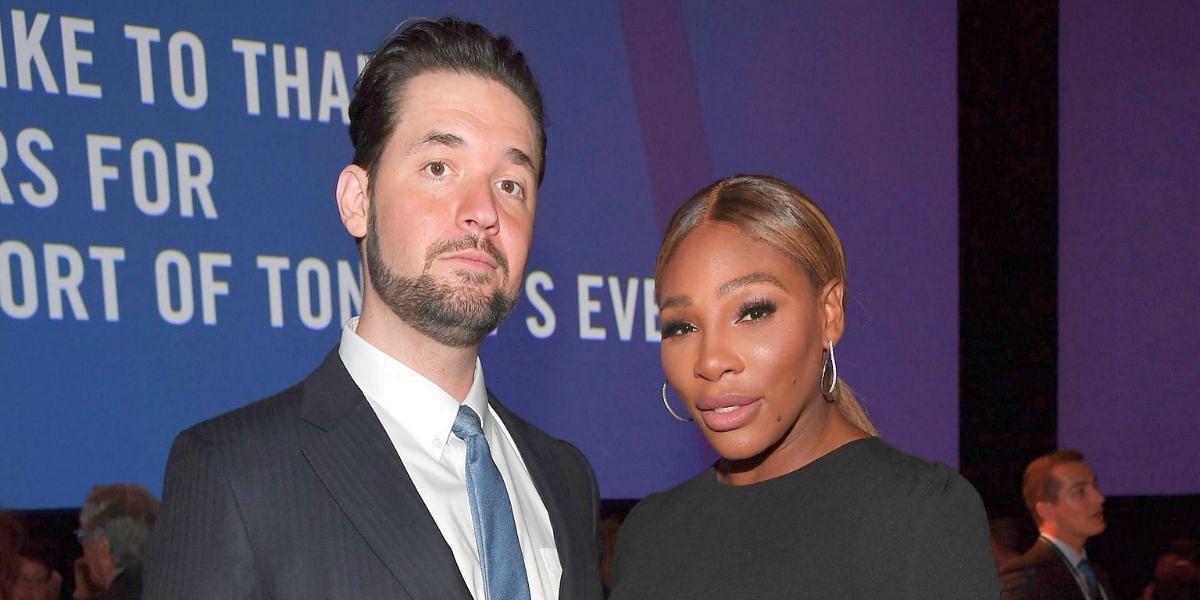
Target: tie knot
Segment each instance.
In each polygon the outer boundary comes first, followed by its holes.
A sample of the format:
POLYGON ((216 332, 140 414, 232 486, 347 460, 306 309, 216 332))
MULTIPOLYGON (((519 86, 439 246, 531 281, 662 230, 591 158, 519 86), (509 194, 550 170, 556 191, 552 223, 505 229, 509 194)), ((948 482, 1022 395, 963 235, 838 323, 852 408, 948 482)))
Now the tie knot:
POLYGON ((452 429, 452 433, 457 437, 461 439, 466 440, 471 437, 483 435, 480 417, 474 410, 463 403, 459 409, 454 423, 452 429))

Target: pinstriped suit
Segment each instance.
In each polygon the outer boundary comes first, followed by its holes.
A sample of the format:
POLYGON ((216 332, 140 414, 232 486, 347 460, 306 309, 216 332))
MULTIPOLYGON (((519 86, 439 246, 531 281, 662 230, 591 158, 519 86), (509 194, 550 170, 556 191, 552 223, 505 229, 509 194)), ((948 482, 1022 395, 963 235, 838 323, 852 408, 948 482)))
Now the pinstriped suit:
MULTIPOLYGON (((350 378, 335 350, 304 382, 268 398, 200 424, 181 433, 172 447, 165 476, 162 510, 147 546, 144 599, 222 598, 471 599, 451 553, 370 405, 350 378)), ((598 494, 594 476, 583 455, 567 443, 552 438, 516 416, 488 396, 517 445, 550 516, 562 571, 560 599, 602 599, 596 532, 598 494)))

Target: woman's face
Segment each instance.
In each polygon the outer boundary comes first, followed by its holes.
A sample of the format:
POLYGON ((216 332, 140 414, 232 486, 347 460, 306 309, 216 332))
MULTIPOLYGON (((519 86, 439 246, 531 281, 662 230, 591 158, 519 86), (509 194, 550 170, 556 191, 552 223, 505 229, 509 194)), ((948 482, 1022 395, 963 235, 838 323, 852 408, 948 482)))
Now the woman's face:
POLYGON ((797 427, 808 406, 826 411, 820 389, 822 348, 828 338, 836 343, 841 332, 841 285, 829 285, 818 295, 800 265, 769 245, 753 239, 732 225, 708 223, 697 228, 680 244, 661 276, 662 364, 667 377, 711 445, 727 460, 747 460, 788 447, 801 428, 797 427))

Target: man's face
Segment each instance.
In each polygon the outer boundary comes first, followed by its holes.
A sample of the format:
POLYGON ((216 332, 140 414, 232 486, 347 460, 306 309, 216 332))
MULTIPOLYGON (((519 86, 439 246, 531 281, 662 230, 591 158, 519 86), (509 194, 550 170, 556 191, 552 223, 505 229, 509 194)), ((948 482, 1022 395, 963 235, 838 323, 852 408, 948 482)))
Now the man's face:
POLYGON ((374 292, 397 316, 422 333, 448 346, 465 346, 477 343, 506 317, 515 303, 529 250, 536 204, 538 166, 533 161, 539 156, 533 119, 520 99, 504 85, 478 76, 432 71, 412 78, 405 87, 395 128, 378 161, 370 188, 366 250, 367 269, 374 292))
POLYGON ((107 542, 102 535, 98 535, 94 532, 89 532, 81 542, 83 558, 91 577, 95 580, 99 580, 103 571, 103 566, 107 553, 107 542))
POLYGON ((1053 521, 1057 529, 1058 537, 1064 541, 1082 543, 1088 539, 1103 532, 1106 526, 1103 515, 1103 506, 1105 498, 1098 488, 1096 477, 1088 465, 1082 462, 1072 462, 1055 465, 1050 474, 1059 481, 1061 487, 1055 501, 1047 503, 1047 514, 1043 517, 1053 521))

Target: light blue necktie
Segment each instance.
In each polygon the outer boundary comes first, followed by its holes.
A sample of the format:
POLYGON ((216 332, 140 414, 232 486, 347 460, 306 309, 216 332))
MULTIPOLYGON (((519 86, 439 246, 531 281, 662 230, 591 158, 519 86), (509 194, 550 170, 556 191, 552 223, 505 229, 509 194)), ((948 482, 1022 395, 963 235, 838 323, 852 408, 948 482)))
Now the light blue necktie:
POLYGON ((464 404, 460 407, 452 429, 455 436, 463 440, 467 446, 466 481, 482 570, 488 600, 529 600, 530 592, 511 505, 502 477, 492 458, 487 441, 482 431, 480 418, 474 410, 464 404))
POLYGON ((1082 559, 1076 567, 1083 577, 1088 588, 1088 596, 1090 600, 1100 600, 1104 597, 1101 594, 1098 580, 1094 572, 1086 559, 1082 559))

